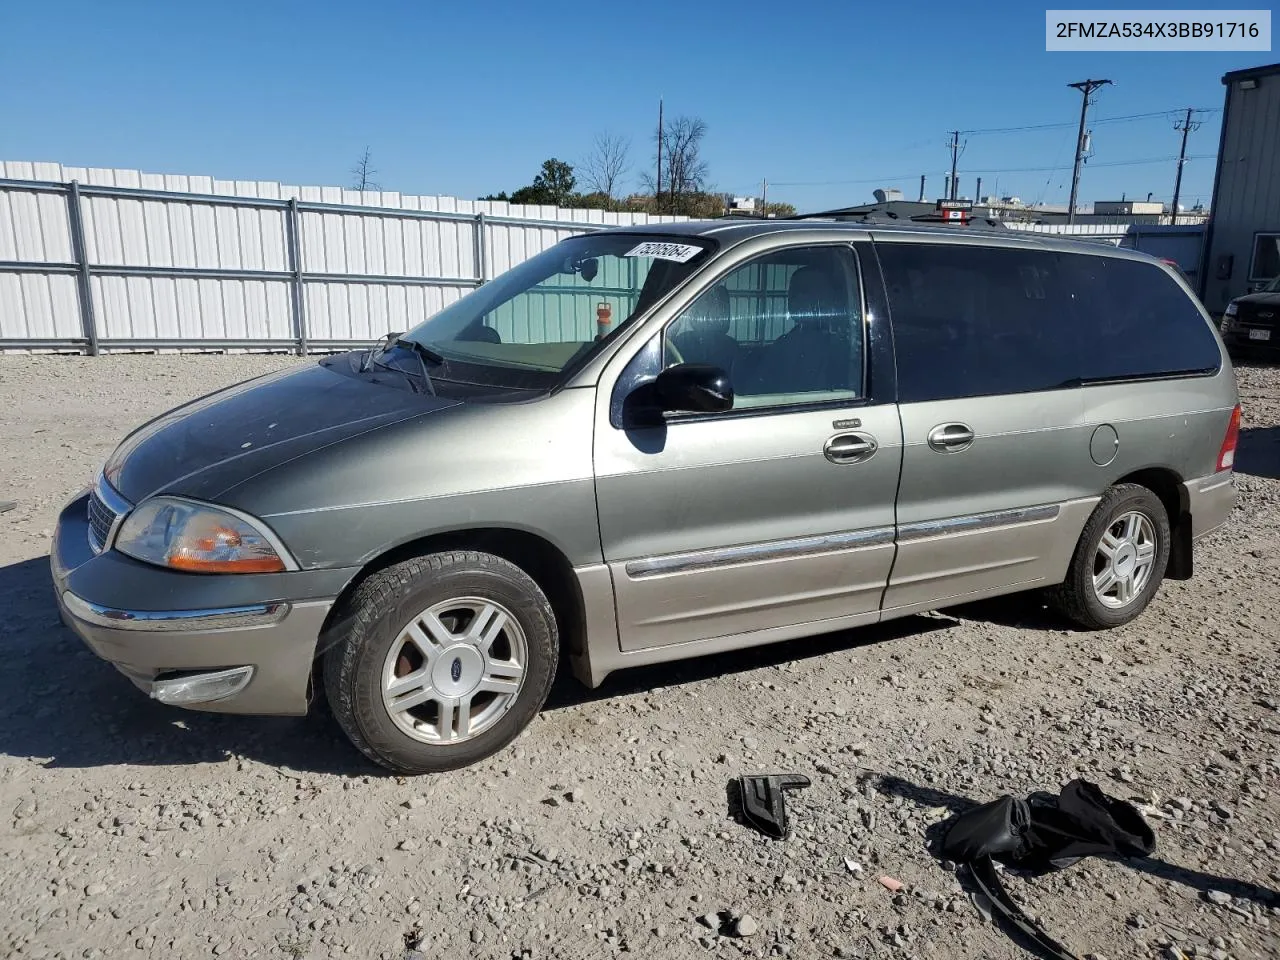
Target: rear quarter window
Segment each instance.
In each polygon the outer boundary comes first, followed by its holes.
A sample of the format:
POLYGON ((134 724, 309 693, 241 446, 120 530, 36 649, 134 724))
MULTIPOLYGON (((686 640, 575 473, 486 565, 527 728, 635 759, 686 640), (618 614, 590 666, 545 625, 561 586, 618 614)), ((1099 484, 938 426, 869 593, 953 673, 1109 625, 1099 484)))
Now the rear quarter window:
POLYGON ((1062 261, 1076 294, 1076 327, 1083 348, 1079 356, 1082 380, 1090 382, 1213 373, 1221 364, 1219 344, 1197 306, 1177 282, 1157 264, 1111 257, 1064 253, 1062 261))

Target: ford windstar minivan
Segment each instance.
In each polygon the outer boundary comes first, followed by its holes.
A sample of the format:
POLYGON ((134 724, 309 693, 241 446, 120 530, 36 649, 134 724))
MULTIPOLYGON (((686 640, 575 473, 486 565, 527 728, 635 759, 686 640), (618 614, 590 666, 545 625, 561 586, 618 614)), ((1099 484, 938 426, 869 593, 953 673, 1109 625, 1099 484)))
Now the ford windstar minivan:
POLYGON ((304 714, 321 691, 353 744, 378 763, 407 774, 471 764, 505 747, 540 710, 561 658, 590 686, 624 668, 835 631, 1016 591, 1044 589, 1065 618, 1086 630, 1116 627, 1139 617, 1165 579, 1191 577, 1196 541, 1226 521, 1235 500, 1232 467, 1240 414, 1232 369, 1219 333, 1180 275, 1152 257, 1106 246, 980 228, 802 219, 692 222, 594 231, 559 242, 399 335, 221 390, 152 420, 122 441, 91 488, 63 509, 50 562, 63 618, 88 645, 156 700, 195 709, 254 714, 304 714))

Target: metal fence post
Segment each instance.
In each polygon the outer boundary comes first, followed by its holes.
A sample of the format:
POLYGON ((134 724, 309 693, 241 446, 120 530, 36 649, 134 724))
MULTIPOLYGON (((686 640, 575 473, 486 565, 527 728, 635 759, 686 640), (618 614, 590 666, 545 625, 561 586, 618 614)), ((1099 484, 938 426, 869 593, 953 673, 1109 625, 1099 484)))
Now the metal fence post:
POLYGON ((478 283, 482 285, 489 279, 488 274, 486 235, 486 216, 484 212, 479 212, 476 218, 475 258, 478 283))
POLYGON ((87 342, 88 356, 98 356, 100 352, 90 278, 90 268, 85 241, 80 186, 78 180, 72 180, 67 195, 67 209, 73 254, 77 268, 77 289, 80 308, 82 329, 87 342))
POLYGON ((293 276, 291 284, 291 300, 294 328, 300 356, 306 356, 309 352, 303 280, 303 268, 300 231, 300 215, 297 198, 290 198, 286 223, 286 233, 289 263, 289 268, 293 276))

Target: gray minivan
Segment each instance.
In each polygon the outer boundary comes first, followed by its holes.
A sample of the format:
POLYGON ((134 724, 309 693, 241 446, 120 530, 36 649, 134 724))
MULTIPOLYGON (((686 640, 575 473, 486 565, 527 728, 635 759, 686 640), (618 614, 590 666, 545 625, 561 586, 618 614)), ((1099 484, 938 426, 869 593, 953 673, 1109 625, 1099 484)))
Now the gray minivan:
POLYGON ((505 747, 541 708, 562 656, 589 686, 624 668, 829 632, 1015 591, 1044 588, 1063 615, 1085 630, 1120 626, 1141 614, 1165 578, 1190 578, 1195 541, 1227 520, 1235 499, 1232 465, 1240 414, 1233 372, 1219 334, 1181 277, 1152 257, 1100 245, 970 227, 862 222, 725 220, 594 231, 562 241, 378 346, 327 357, 216 392, 165 414, 130 434, 106 462, 97 482, 62 511, 50 563, 64 620, 97 652, 156 700, 196 709, 251 714, 304 714, 320 688, 351 741, 373 760, 404 774, 444 770, 475 762, 505 747))

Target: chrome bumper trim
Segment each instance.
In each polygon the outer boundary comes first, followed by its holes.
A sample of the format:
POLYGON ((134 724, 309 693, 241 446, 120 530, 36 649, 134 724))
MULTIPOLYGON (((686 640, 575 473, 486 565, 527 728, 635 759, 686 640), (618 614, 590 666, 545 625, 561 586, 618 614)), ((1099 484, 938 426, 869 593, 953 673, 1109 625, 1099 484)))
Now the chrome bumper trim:
POLYGON ((287 602, 278 602, 248 606, 182 611, 132 611, 116 609, 89 602, 68 591, 62 594, 62 602, 71 615, 84 622, 108 628, 149 632, 219 630, 271 625, 282 621, 291 609, 287 602))

